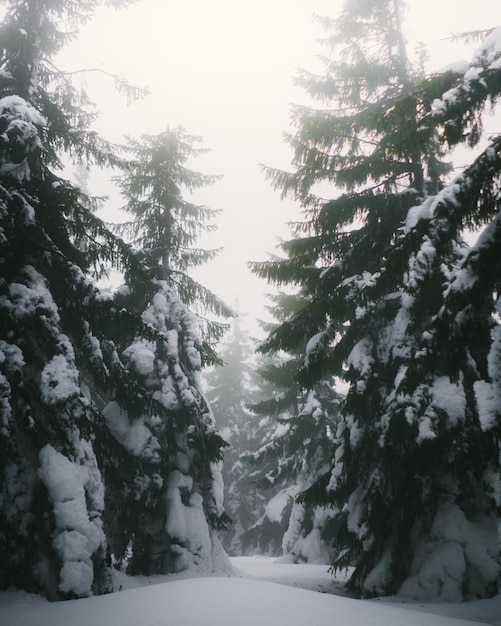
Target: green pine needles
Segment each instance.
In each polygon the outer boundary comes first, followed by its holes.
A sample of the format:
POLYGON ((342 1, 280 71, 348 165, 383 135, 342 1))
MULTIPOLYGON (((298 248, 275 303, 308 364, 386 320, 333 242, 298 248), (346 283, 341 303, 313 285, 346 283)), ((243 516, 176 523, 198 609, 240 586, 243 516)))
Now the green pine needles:
POLYGON ((128 160, 92 130, 87 97, 73 87, 70 75, 56 69, 51 60, 82 21, 89 19, 99 2, 11 1, 1 26, 0 71, 0 574, 1 586, 16 586, 57 600, 110 592, 114 587, 112 562, 135 573, 164 573, 196 567, 205 572, 227 567, 215 533, 226 521, 219 484, 222 451, 227 445, 216 430, 213 414, 200 389, 199 375, 203 365, 218 361, 213 345, 225 327, 194 312, 190 306, 220 317, 229 314, 226 306, 189 276, 189 270, 213 257, 213 252, 198 251, 193 245, 212 217, 212 210, 186 202, 181 195, 215 180, 184 169, 185 160, 197 154, 196 140, 180 130, 140 143, 129 142, 134 159, 128 160), (122 187, 136 222, 127 241, 92 213, 99 203, 60 174, 64 156, 77 164, 122 167, 122 187), (124 275, 125 285, 114 294, 101 292, 93 281, 112 267, 124 275))
POLYGON ((303 72, 298 80, 323 108, 296 107, 292 112, 297 132, 286 137, 293 150, 292 173, 264 168, 275 187, 301 201, 305 209, 305 222, 297 226, 294 239, 282 245, 284 257, 251 266, 254 272, 274 284, 296 286, 305 305, 285 315, 260 348, 265 352, 302 350, 303 357, 296 379, 308 390, 334 374, 348 385, 330 467, 301 497, 301 502, 334 506, 333 568, 354 567, 347 587, 358 596, 400 593, 414 597, 454 600, 495 594, 499 571, 496 494, 499 482, 499 264, 493 260, 499 247, 499 137, 492 138, 487 148, 455 180, 448 177, 447 150, 460 143, 476 146, 482 137, 482 115, 500 97, 499 29, 490 32, 465 71, 428 76, 413 70, 407 57, 402 33, 399 1, 375 0, 364 2, 346 0, 337 20, 325 20, 331 56, 325 58, 325 76, 314 76, 303 72), (476 244, 471 247, 462 239, 465 229, 485 227, 476 244), (454 552, 457 567, 449 567, 454 552), (317 190, 334 198, 322 199, 317 190))

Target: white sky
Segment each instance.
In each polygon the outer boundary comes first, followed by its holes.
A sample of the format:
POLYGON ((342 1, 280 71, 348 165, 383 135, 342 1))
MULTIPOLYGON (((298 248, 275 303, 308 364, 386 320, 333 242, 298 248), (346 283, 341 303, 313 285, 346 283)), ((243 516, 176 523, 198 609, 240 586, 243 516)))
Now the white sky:
MULTIPOLYGON (((225 175, 221 181, 199 193, 195 201, 223 210, 217 233, 205 247, 224 247, 224 253, 200 273, 200 280, 231 305, 238 298, 241 311, 263 316, 264 294, 272 290, 266 283, 251 275, 245 266, 248 260, 266 260, 268 252, 273 252, 278 236, 287 237, 286 221, 297 217, 297 207, 288 201, 282 202, 258 168, 258 163, 288 169, 292 153, 282 140, 282 133, 289 125, 289 104, 307 101, 305 95, 292 85, 296 69, 319 70, 316 55, 326 52, 316 42, 324 33, 312 20, 313 13, 334 17, 342 4, 341 0, 254 0, 246 2, 231 0, 186 0, 179 2, 156 0, 140 0, 137 5, 123 11, 100 10, 94 21, 83 30, 77 42, 68 48, 61 63, 75 67, 100 67, 108 71, 124 73, 132 83, 149 87, 152 95, 128 108, 123 99, 114 95, 108 79, 93 79, 88 85, 88 91, 102 113, 97 129, 108 138, 119 142, 125 135, 162 132, 168 126, 182 125, 189 133, 202 136, 211 154, 193 162, 192 167, 205 173, 225 175)), ((458 0, 408 0, 405 27, 411 54, 417 41, 425 42, 431 57, 430 69, 470 56, 468 49, 445 42, 450 33, 501 25, 501 3, 496 0, 475 0, 466 11, 458 0)), ((93 191, 111 195, 110 209, 116 209, 120 202, 102 178, 93 191)))

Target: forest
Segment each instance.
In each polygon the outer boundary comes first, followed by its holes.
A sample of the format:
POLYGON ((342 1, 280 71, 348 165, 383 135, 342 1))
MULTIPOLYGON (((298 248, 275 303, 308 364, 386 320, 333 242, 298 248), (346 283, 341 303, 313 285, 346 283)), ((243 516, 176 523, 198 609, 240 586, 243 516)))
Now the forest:
MULTIPOLYGON (((244 330, 237 310, 201 283, 196 272, 219 254, 200 242, 217 227, 218 211, 197 200, 221 178, 191 168, 207 151, 203 139, 180 126, 114 143, 94 129, 98 115, 76 74, 62 70, 54 60, 103 4, 126 10, 135 0, 5 0, 0 37, 0 590, 17 589, 59 602, 116 592, 120 577, 232 573, 231 558, 255 555, 281 557, 283 564, 324 564, 333 575, 348 571, 342 593, 364 599, 398 595, 418 601, 461 602, 492 598, 501 591, 501 215, 501 135, 485 131, 485 117, 495 115, 501 91, 501 27, 487 23, 485 29, 455 35, 473 44, 471 59, 431 73, 409 54, 402 21, 403 0, 344 0, 336 17, 316 17, 324 29, 322 74, 300 69, 295 80, 316 105, 292 105, 290 130, 283 134, 292 158, 289 171, 262 165, 262 173, 278 196, 299 203, 302 217, 290 223, 290 236, 268 260, 249 262, 249 272, 262 280, 272 321, 263 323, 265 338, 256 341, 244 330), (112 173, 125 219, 115 225, 99 216, 107 200, 92 194, 87 184, 90 167, 112 173), (465 146, 469 160, 459 165, 453 156, 465 146), (121 282, 112 289, 102 285, 113 272, 121 282)), ((117 74, 108 76, 123 97, 132 101, 146 96, 144 91, 117 74)))

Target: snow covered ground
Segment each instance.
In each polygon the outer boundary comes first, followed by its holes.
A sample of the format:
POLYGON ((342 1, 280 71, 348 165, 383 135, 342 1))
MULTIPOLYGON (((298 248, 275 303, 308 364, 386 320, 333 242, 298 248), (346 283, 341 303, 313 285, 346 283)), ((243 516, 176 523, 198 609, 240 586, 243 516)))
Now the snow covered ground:
POLYGON ((341 579, 333 580, 325 565, 295 565, 282 563, 276 559, 261 557, 240 557, 231 559, 235 572, 234 576, 189 577, 185 575, 150 577, 120 578, 122 591, 109 595, 65 602, 51 603, 37 596, 17 591, 0 592, 0 626, 187 626, 305 626, 361 626, 471 626, 482 623, 501 626, 501 594, 490 600, 461 604, 414 604, 399 598, 366 601, 355 600, 337 595, 341 579))

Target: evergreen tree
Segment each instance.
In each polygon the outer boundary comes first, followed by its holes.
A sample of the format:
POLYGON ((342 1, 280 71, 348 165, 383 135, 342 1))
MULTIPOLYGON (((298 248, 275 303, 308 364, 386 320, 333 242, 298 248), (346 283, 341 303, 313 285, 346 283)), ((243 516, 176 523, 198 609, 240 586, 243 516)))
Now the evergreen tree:
MULTIPOLYGON (((197 367, 215 357, 208 338, 197 338, 195 321, 163 276, 152 290, 155 265, 149 252, 135 251, 91 212, 98 203, 58 174, 64 153, 79 164, 116 165, 115 149, 89 129, 93 118, 85 95, 74 89, 67 75, 55 71, 50 59, 70 37, 61 25, 75 32, 82 21, 90 18, 97 2, 50 1, 11 1, 1 26, 0 107, 0 330, 0 450, 0 523, 1 587, 15 586, 56 598, 80 597, 113 590, 110 545, 120 558, 135 532, 138 545, 156 536, 152 526, 159 521, 150 511, 166 513, 157 497, 166 497, 171 505, 168 526, 173 541, 169 553, 172 568, 179 568, 199 530, 197 549, 210 543, 211 528, 219 523, 222 513, 217 465, 224 443, 215 431, 210 410, 197 388, 197 367), (126 301, 125 294, 118 296, 119 305, 97 289, 89 277, 112 265, 127 276, 129 285, 149 285, 151 302, 126 301), (151 363, 152 346, 166 358, 157 362, 163 381, 174 380, 173 390, 157 388, 160 377, 151 363), (192 529, 186 550, 181 536, 184 522, 192 529), (127 352, 124 342, 137 337, 127 352), (159 456, 168 445, 171 455, 159 456)), ((138 561, 151 559, 149 548, 134 551, 138 561)), ((203 567, 213 556, 200 548, 197 555, 203 567)))
POLYGON ((155 136, 143 136, 140 142, 129 140, 128 148, 132 158, 122 164, 123 174, 118 181, 126 201, 125 210, 135 218, 123 228, 146 259, 150 275, 147 280, 132 273, 126 274, 126 284, 115 296, 115 305, 139 316, 149 330, 122 328, 115 338, 120 360, 135 382, 145 389, 154 405, 123 408, 113 396, 102 409, 106 422, 130 462, 117 466, 103 458, 108 487, 107 495, 113 531, 109 536, 115 557, 122 560, 130 548, 132 553, 128 571, 134 574, 167 573, 192 568, 208 572, 228 566, 215 532, 225 524, 220 466, 225 443, 217 433, 212 412, 201 391, 200 371, 203 366, 217 361, 210 340, 219 338, 225 328, 220 324, 198 318, 189 306, 228 315, 230 311, 215 296, 191 279, 188 271, 213 256, 213 252, 192 248, 200 233, 212 227, 206 221, 215 213, 211 209, 188 202, 182 194, 212 183, 215 179, 185 168, 187 159, 200 153, 195 146, 197 140, 178 128, 155 136), (125 478, 130 485, 128 497, 124 499, 121 483, 125 478))
POLYGON ((233 321, 229 335, 223 340, 219 353, 224 364, 215 367, 206 373, 207 395, 216 417, 216 423, 222 435, 230 445, 225 453, 222 472, 225 495, 225 508, 233 522, 230 527, 222 536, 223 545, 230 556, 252 553, 252 546, 246 546, 245 551, 242 545, 241 536, 262 515, 263 497, 249 479, 247 469, 239 459, 253 444, 257 426, 255 417, 248 408, 249 404, 256 401, 261 394, 254 355, 254 344, 242 328, 240 319, 237 315, 233 321))
MULTIPOLYGON (((334 390, 334 379, 319 380, 310 390, 305 390, 298 382, 298 372, 301 362, 301 355, 274 354, 258 371, 273 393, 264 400, 250 407, 260 418, 260 431, 255 438, 253 450, 244 457, 251 466, 257 467, 252 476, 264 493, 268 492, 268 499, 263 516, 243 538, 276 547, 274 551, 295 562, 328 562, 333 555, 329 534, 333 531, 329 528, 333 513, 331 507, 320 505, 307 508, 301 500, 301 494, 312 486, 328 467, 333 453, 333 437, 339 417, 340 395, 334 390)), ((299 294, 282 294, 272 297, 274 305, 269 307, 276 319, 284 319, 294 311, 300 310, 305 303, 299 294)))
POLYGON ((83 596, 111 591, 111 571, 103 521, 104 487, 93 444, 93 426, 97 416, 80 377, 80 366, 98 356, 93 341, 91 308, 97 301, 97 293, 85 275, 101 259, 116 259, 121 245, 89 211, 90 200, 57 174, 61 149, 76 157, 87 157, 101 164, 109 161, 110 147, 88 129, 92 118, 80 105, 72 86, 51 64, 51 58, 71 35, 61 30, 63 22, 71 29, 90 16, 98 3, 63 0, 7 2, 5 18, 0 27, 0 244, 0 384, 1 390, 0 469, 0 551, 1 587, 15 586, 44 593, 50 598, 83 596))
MULTIPOLYGON (((157 135, 142 135, 139 140, 128 138, 124 149, 131 156, 121 163, 122 174, 116 180, 126 203, 122 209, 133 216, 133 220, 119 226, 119 232, 130 239, 133 246, 147 255, 156 272, 155 278, 161 278, 167 281, 187 306, 193 306, 197 309, 208 310, 217 315, 228 316, 230 311, 217 297, 191 278, 190 271, 211 260, 218 254, 219 250, 200 249, 194 245, 202 234, 215 230, 214 220, 220 211, 188 201, 182 194, 193 192, 215 183, 221 176, 207 175, 187 168, 187 161, 200 156, 208 151, 201 146, 201 138, 187 134, 183 127, 169 129, 157 135)), ((209 340, 218 340, 227 328, 215 322, 207 327, 209 340)))
POLYGON ((297 134, 288 138, 295 151, 295 173, 268 171, 276 186, 302 200, 309 220, 300 226, 306 234, 285 244, 286 259, 254 266, 257 273, 275 282, 300 284, 308 304, 269 335, 265 349, 304 349, 305 358, 298 378, 308 388, 330 373, 344 378, 349 385, 331 467, 302 497, 307 504, 330 503, 337 507, 335 547, 339 554, 333 567, 355 566, 348 586, 360 596, 400 592, 417 597, 454 599, 494 594, 499 570, 494 494, 498 473, 499 406, 496 399, 498 330, 494 313, 499 275, 486 261, 499 241, 496 235, 499 172, 498 139, 458 178, 445 187, 440 145, 452 146, 461 140, 475 146, 481 135, 481 117, 487 101, 495 101, 500 91, 498 31, 492 32, 464 75, 452 71, 425 79, 414 75, 406 56, 400 21, 400 1, 376 0, 362 3, 347 0, 338 19, 324 21, 332 31, 330 42, 341 55, 326 61, 326 77, 301 76, 307 91, 331 105, 325 110, 296 109, 297 134), (461 238, 462 229, 491 222, 476 248, 470 251, 461 238), (317 183, 330 183, 343 193, 328 203, 310 193, 317 183))

